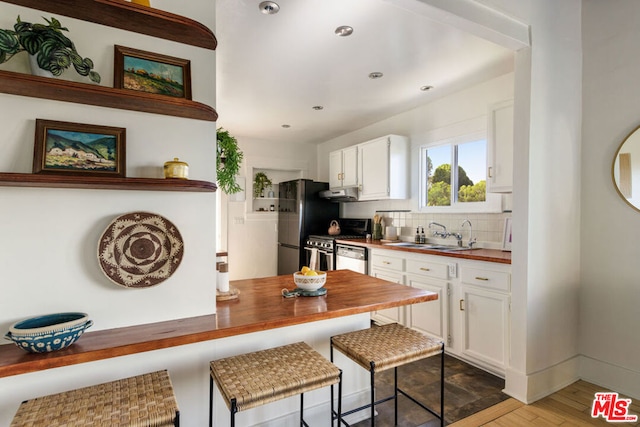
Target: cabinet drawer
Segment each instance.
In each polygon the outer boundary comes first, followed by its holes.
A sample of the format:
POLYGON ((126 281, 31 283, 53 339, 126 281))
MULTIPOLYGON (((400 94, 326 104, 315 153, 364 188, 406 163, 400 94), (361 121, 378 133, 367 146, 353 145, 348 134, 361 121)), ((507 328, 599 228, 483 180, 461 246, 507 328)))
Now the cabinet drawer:
POLYGON ((448 279, 448 268, 447 264, 429 261, 417 260, 413 260, 409 259, 411 260, 407 260, 406 271, 409 273, 431 277, 444 280, 448 279))
POLYGON ((372 258, 372 266, 374 267, 397 271, 404 271, 404 259, 383 255, 373 253, 372 258))
POLYGON ((510 290, 510 273, 504 272, 480 269, 475 268, 463 267, 461 270, 461 279, 462 283, 474 285, 509 292, 510 290))

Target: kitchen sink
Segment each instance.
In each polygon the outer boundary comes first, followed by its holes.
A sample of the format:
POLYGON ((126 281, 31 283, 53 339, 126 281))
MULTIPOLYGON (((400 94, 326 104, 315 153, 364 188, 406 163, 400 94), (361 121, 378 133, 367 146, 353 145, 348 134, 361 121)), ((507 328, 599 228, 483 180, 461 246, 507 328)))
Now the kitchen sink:
POLYGON ((477 249, 478 248, 466 247, 461 247, 452 245, 430 244, 431 243, 420 244, 409 242, 399 242, 397 243, 384 243, 385 246, 403 247, 415 249, 435 250, 448 251, 460 251, 477 249))

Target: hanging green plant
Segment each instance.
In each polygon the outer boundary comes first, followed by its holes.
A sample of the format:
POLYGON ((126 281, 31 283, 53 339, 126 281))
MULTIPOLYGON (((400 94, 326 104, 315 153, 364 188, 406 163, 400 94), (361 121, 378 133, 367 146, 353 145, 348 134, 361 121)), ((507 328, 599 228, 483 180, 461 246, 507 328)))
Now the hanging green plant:
POLYGON ((239 148, 236 138, 230 135, 228 131, 222 128, 217 128, 217 156, 216 163, 218 186, 227 194, 233 194, 244 190, 236 183, 236 175, 238 174, 243 157, 243 153, 239 148))
POLYGON ((0 29, 0 63, 6 62, 19 52, 25 51, 36 58, 38 67, 52 73, 55 77, 59 76, 72 65, 80 76, 88 76, 93 82, 100 83, 100 75, 93 70, 94 64, 90 58, 82 58, 78 53, 73 42, 61 32, 68 31, 54 16, 49 20, 44 18, 48 25, 21 21, 19 15, 13 30, 0 29))
POLYGON ((254 189, 253 187, 254 194, 254 198, 260 197, 263 195, 263 191, 267 188, 272 186, 272 182, 264 172, 259 172, 255 174, 254 181, 254 189))

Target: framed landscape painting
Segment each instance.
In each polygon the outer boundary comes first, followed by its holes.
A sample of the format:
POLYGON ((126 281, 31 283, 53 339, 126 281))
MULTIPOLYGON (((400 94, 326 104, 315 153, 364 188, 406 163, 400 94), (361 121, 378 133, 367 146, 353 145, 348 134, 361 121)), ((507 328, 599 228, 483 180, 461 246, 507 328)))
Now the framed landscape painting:
POLYGON ((118 177, 125 177, 126 167, 126 132, 125 128, 36 119, 36 126, 34 152, 33 173, 42 173, 76 175, 88 175, 118 177))
POLYGON ((114 49, 114 88, 125 89, 162 95, 190 100, 192 99, 191 88, 190 61, 173 57, 116 45, 114 49))

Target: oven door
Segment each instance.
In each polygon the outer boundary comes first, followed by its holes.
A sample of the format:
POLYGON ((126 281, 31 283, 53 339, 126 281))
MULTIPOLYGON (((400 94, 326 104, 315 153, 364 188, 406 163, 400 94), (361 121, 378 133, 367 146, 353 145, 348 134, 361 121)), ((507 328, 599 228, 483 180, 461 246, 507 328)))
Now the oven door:
POLYGON ((305 265, 315 270, 322 271, 327 271, 334 270, 333 253, 334 252, 316 248, 308 247, 304 247, 305 251, 306 259, 305 265))

